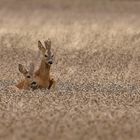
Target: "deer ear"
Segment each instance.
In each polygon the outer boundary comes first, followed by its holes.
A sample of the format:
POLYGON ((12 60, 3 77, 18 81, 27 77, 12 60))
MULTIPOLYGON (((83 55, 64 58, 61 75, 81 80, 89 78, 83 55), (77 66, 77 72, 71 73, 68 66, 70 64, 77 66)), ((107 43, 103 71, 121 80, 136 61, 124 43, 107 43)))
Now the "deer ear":
POLYGON ((19 64, 18 67, 19 71, 23 74, 26 74, 27 72, 27 71, 23 65, 21 64, 19 64))
POLYGON ((42 41, 38 41, 38 47, 40 51, 45 52, 45 49, 41 42, 42 41))
POLYGON ((49 39, 45 41, 44 42, 46 49, 50 49, 51 47, 51 40, 49 39))
POLYGON ((34 63, 30 63, 29 68, 29 73, 32 74, 33 74, 34 70, 34 63))

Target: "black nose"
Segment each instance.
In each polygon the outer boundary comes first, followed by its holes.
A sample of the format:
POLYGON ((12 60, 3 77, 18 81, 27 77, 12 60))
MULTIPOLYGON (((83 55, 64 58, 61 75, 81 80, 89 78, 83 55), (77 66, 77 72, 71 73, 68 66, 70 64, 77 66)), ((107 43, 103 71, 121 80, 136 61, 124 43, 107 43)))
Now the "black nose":
POLYGON ((30 84, 32 85, 36 85, 37 83, 35 81, 30 84))
POLYGON ((50 64, 52 64, 52 61, 47 62, 50 64))

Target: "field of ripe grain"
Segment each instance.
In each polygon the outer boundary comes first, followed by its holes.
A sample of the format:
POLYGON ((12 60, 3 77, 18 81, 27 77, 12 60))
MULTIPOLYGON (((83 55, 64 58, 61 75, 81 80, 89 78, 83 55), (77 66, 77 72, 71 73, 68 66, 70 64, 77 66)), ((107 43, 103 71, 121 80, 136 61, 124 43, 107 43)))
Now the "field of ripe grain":
MULTIPOLYGON (((92 0, 29 0, 0 0, 0 140, 114 140, 139 140, 140 136, 140 46, 140 2, 137 0, 133 1, 127 0, 98 0, 100 1, 92 0), (23 78, 17 68, 19 63, 23 64, 27 67, 31 61, 36 61, 36 55, 38 51, 37 44, 38 39, 42 41, 48 38, 52 39, 52 47, 55 57, 55 61, 52 66, 51 73, 56 81, 56 85, 55 89, 50 91, 46 90, 25 91, 17 92, 6 87, 15 84, 23 78)), ((39 64, 38 60, 36 66, 39 64)))

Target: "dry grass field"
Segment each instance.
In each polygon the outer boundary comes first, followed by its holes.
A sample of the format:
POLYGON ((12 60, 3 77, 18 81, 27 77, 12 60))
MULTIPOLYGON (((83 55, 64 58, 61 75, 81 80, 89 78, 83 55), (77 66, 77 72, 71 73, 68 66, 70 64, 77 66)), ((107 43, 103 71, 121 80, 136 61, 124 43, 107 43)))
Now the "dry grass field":
POLYGON ((140 14, 140 1, 126 0, 98 0, 45 0, 0 0, 0 140, 140 140, 140 14), (19 63, 24 64, 26 67, 34 59, 38 51, 37 44, 38 39, 42 41, 50 37, 52 41, 52 48, 55 55, 55 61, 52 67, 51 71, 56 81, 56 86, 55 90, 41 90, 16 92, 8 88, 8 86, 16 84, 22 77, 17 68, 19 63))

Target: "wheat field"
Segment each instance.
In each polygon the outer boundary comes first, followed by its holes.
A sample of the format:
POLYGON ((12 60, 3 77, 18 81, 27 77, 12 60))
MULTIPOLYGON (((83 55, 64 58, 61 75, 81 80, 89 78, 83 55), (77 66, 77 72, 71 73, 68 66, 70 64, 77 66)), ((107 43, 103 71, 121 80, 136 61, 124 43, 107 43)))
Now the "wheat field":
MULTIPOLYGON (((11 0, 0 0, 0 140, 126 140, 140 140, 140 48, 140 1, 126 0, 121 1, 115 0, 63 0, 11 0), (23 78, 17 69, 19 62, 27 67, 29 63, 34 60, 38 51, 37 42, 39 40, 43 41, 49 37, 52 41, 52 48, 55 56, 55 60, 51 69, 51 73, 56 81, 56 87, 52 90, 28 90, 16 92, 8 88, 9 85, 14 85, 23 78)), ((36 65, 40 62, 37 60, 36 65)))

